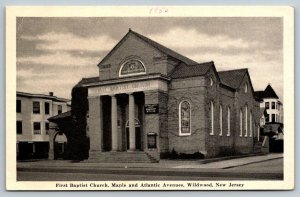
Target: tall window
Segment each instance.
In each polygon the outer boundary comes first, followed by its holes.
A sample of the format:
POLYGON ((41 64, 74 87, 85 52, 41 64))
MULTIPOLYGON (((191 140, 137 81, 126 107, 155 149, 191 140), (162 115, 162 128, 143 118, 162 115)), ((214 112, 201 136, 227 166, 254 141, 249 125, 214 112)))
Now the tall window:
POLYGON ((248 129, 247 131, 248 127, 248 109, 246 105, 245 108, 245 137, 247 137, 248 133, 248 129))
POLYGON ((211 102, 211 130, 210 135, 214 135, 214 104, 215 103, 211 102))
POLYGON ((187 101, 182 101, 179 105, 179 135, 183 136, 184 135, 191 135, 191 107, 189 102, 187 101))
POLYGON ((252 112, 250 112, 250 124, 249 122, 250 126, 249 124, 250 128, 249 127, 250 131, 249 137, 252 137, 253 130, 252 126, 253 128, 253 124, 252 120, 253 122, 252 117, 252 112))
POLYGON ((268 102, 265 103, 265 108, 268 109, 271 107, 269 105, 271 104, 268 102))
POLYGON ((33 124, 34 134, 41 134, 41 126, 40 122, 34 122, 33 124))
POLYGON ((276 122, 275 118, 275 114, 272 114, 272 122, 276 122))
POLYGON ((17 134, 22 134, 22 121, 18 121, 16 122, 17 134))
POLYGON ((243 133, 243 113, 241 109, 240 111, 240 137, 242 137, 243 133))
POLYGON ((40 102, 36 101, 33 101, 33 113, 35 114, 39 114, 40 112, 40 102))
POLYGON ((21 113, 21 100, 17 100, 16 103, 16 111, 17 113, 21 113))
POLYGON ((49 122, 45 122, 45 127, 46 135, 50 134, 49 133, 49 122))
POLYGON ((62 112, 62 106, 60 105, 57 106, 58 112, 58 114, 61 114, 62 112))
POLYGON ((244 89, 245 93, 249 92, 248 91, 248 84, 246 82, 244 89))
POLYGON ((272 109, 276 109, 275 102, 272 102, 272 107, 271 105, 272 109))
POLYGON ((222 107, 220 104, 220 131, 219 135, 222 136, 223 128, 223 114, 222 107))
POLYGON ((50 104, 47 102, 45 102, 45 114, 49 114, 50 112, 50 104))
POLYGON ((231 116, 230 111, 230 107, 228 107, 227 114, 227 136, 230 136, 230 121, 231 117, 229 116, 231 116))

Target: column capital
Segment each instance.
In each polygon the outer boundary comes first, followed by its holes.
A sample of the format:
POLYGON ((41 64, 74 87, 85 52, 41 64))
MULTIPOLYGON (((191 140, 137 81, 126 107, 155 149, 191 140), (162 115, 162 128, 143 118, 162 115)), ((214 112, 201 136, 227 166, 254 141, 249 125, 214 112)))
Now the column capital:
POLYGON ((133 95, 134 92, 126 92, 126 94, 131 95, 133 95))

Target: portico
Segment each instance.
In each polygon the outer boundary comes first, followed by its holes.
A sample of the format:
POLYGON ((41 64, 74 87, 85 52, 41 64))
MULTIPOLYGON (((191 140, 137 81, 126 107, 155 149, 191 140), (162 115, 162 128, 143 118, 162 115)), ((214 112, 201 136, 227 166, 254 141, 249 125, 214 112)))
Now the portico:
POLYGON ((88 117, 88 134, 90 137, 90 154, 94 154, 97 152, 105 152, 109 151, 116 152, 120 152, 147 151, 147 133, 155 133, 159 137, 159 118, 154 119, 152 118, 160 114, 152 114, 146 115, 144 109, 146 104, 159 104, 158 96, 160 93, 167 92, 168 78, 157 75, 144 76, 132 77, 130 81, 126 78, 114 80, 110 80, 110 83, 89 84, 88 89, 89 114, 88 117), (150 127, 146 124, 156 124, 156 127, 150 127), (158 99, 153 100, 153 96, 158 99), (156 128, 154 130, 148 128, 156 128))

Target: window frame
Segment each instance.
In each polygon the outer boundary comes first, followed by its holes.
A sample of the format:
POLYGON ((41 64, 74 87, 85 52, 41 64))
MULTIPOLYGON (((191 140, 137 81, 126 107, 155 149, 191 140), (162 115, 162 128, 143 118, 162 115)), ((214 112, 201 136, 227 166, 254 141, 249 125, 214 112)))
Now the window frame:
POLYGON ((246 104, 245 109, 245 133, 244 137, 247 137, 248 135, 248 107, 246 104))
POLYGON ((191 135, 192 131, 191 130, 191 123, 192 125, 191 116, 191 110, 192 106, 190 102, 187 100, 182 100, 179 104, 179 111, 178 109, 179 117, 179 136, 187 136, 191 135), (189 131, 191 132, 187 133, 182 133, 182 128, 181 115, 182 109, 181 107, 183 102, 187 102, 189 106, 189 131))
POLYGON ((223 109, 221 104, 220 103, 219 112, 220 114, 219 115, 220 121, 219 119, 220 129, 219 136, 222 136, 223 134, 223 109))
POLYGON ((36 135, 41 135, 41 122, 33 122, 33 134, 36 135), (37 129, 35 129, 36 124, 37 125, 39 125, 39 130, 37 129), (38 131, 40 132, 37 132, 38 131))
POLYGON ((63 110, 62 105, 57 105, 57 114, 59 114, 63 113, 63 110), (60 108, 62 109, 59 109, 60 108))
POLYGON ((230 107, 228 107, 227 110, 227 136, 230 136, 231 134, 230 128, 231 130, 231 123, 230 125, 231 121, 231 114, 230 107))
POLYGON ((210 117, 211 121, 211 129, 209 134, 212 135, 214 135, 214 103, 212 100, 210 103, 210 115, 211 119, 210 117))
POLYGON ((23 133, 23 126, 22 121, 18 120, 16 122, 16 128, 17 132, 16 130, 17 135, 22 135, 23 133), (21 132, 18 132, 20 128, 21 132))
POLYGON ((40 101, 32 101, 32 113, 35 114, 41 114, 41 106, 40 101), (35 106, 35 103, 38 104, 38 112, 35 111, 36 108, 37 110, 37 106, 35 106))
POLYGON ((240 127, 240 137, 244 136, 243 135, 243 112, 241 108, 240 110, 240 114, 239 112, 240 116, 239 119, 240 117, 240 125, 239 123, 240 127))
POLYGON ((50 123, 49 122, 45 122, 45 134, 48 135, 49 135, 50 125, 50 123), (47 127, 48 124, 48 129, 47 127))
POLYGON ((50 103, 48 102, 44 102, 44 111, 45 115, 50 115, 50 103), (47 109, 46 107, 48 105, 48 114, 46 109, 47 109))
POLYGON ((22 101, 19 99, 17 99, 16 102, 16 113, 22 113, 22 101), (18 108, 18 106, 19 106, 19 107, 18 108))

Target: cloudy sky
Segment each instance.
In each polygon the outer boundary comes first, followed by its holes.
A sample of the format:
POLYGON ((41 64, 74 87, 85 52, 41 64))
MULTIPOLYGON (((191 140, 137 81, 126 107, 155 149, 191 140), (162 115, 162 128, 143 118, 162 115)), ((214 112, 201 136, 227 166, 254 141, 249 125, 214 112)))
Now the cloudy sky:
POLYGON ((253 85, 255 90, 263 90, 270 83, 282 101, 283 93, 283 53, 282 49, 283 41, 283 26, 281 18, 205 18, 201 17, 187 18, 72 18, 17 18, 17 90, 35 93, 46 93, 51 92, 60 97, 71 98, 71 89, 81 78, 97 76, 98 72, 97 65, 102 59, 128 31, 129 28, 154 40, 198 62, 214 61, 218 71, 231 69, 248 68, 251 76, 253 85))

